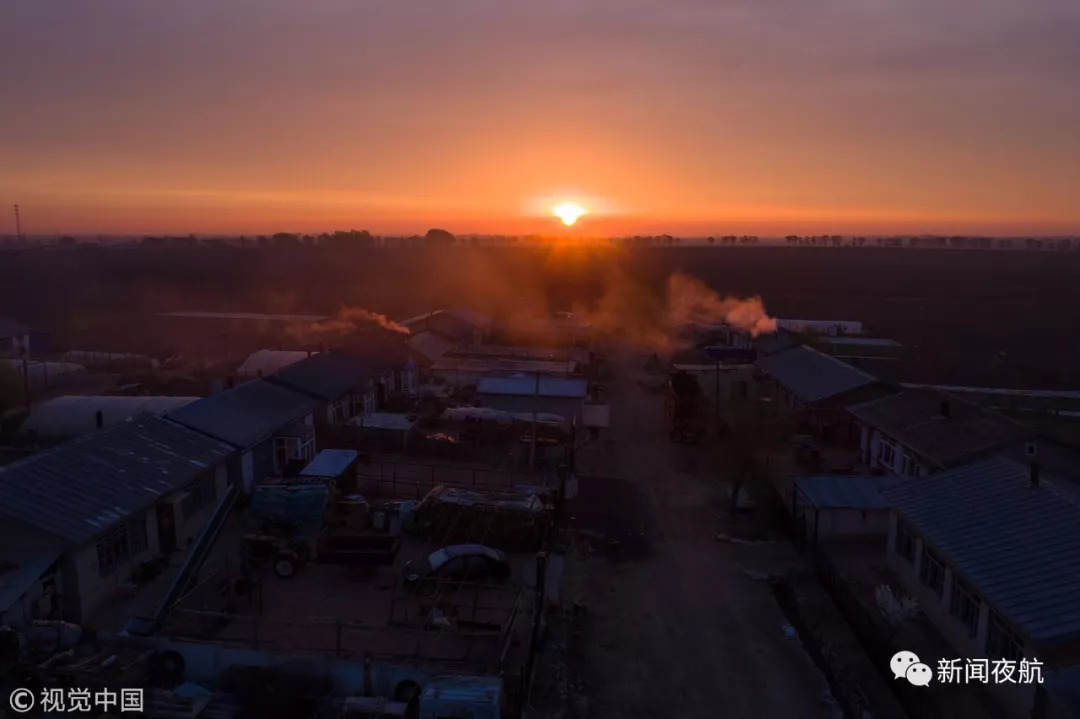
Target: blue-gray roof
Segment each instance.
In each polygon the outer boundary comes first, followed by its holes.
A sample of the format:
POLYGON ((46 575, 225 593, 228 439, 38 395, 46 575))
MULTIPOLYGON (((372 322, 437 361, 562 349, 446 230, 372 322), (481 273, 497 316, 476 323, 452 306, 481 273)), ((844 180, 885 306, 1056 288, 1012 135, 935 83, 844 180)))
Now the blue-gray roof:
POLYGON ((312 356, 282 369, 268 379, 271 381, 325 400, 333 401, 357 389, 379 373, 370 364, 344 353, 336 352, 328 352, 312 356))
POLYGON ((801 345, 758 359, 757 366, 803 403, 811 403, 828 399, 876 383, 878 379, 870 374, 807 346, 801 345))
POLYGON ((62 554, 63 544, 61 540, 15 521, 7 520, 0 524, 0 614, 8 610, 41 576, 62 554))
POLYGON ((158 498, 181 489, 205 472, 226 460, 234 449, 228 445, 157 417, 141 415, 0 469, 0 516, 45 531, 74 545, 89 539, 105 529, 151 506, 158 498))
POLYGON ((884 509, 892 505, 881 493, 882 489, 907 481, 904 477, 885 476, 821 475, 823 476, 803 476, 795 479, 794 483, 798 490, 796 497, 799 503, 822 508, 884 509))
POLYGON ((242 449, 250 448, 312 412, 319 401, 307 395, 270 382, 264 379, 257 379, 239 385, 231 389, 182 407, 168 415, 171 420, 242 449))
POLYGON ((1036 642, 1051 642, 1080 637, 1080 506, 1052 484, 1062 481, 1044 476, 1037 488, 1030 488, 1028 467, 1000 458, 991 458, 881 490, 897 512, 909 523, 1004 616, 1036 642))
POLYGON ((587 381, 583 379, 567 378, 541 377, 537 388, 537 377, 527 375, 515 375, 510 377, 484 377, 478 382, 476 390, 478 394, 524 396, 537 394, 542 397, 584 398, 587 394, 587 381))
POLYGON ((358 458, 358 452, 353 450, 335 449, 326 449, 320 451, 308 465, 300 472, 301 476, 331 478, 338 477, 358 458))

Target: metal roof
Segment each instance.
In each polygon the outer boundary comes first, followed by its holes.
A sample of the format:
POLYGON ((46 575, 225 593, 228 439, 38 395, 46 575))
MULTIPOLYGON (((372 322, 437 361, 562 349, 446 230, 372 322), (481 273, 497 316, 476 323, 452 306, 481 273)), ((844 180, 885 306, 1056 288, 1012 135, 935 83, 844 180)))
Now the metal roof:
POLYGON ((984 394, 1027 397, 1073 399, 1080 399, 1080 391, 1074 390, 1034 390, 961 386, 937 385, 930 385, 911 383, 906 383, 902 385, 911 388, 930 388, 945 392, 984 394))
POLYGON ((900 343, 895 340, 884 338, 851 337, 847 336, 828 336, 821 338, 821 341, 830 345, 869 346, 896 347, 903 347, 900 343))
POLYGON ((827 399, 878 382, 877 378, 870 374, 807 346, 800 345, 759 359, 757 365, 800 401, 810 403, 827 399))
POLYGON ((26 593, 41 576, 60 556, 63 550, 62 544, 58 539, 15 521, 5 521, 0 526, 0 614, 10 609, 21 596, 26 593))
POLYGON ((103 426, 110 426, 140 414, 147 413, 159 416, 199 400, 197 397, 129 396, 91 396, 72 395, 57 397, 35 405, 20 428, 22 432, 32 432, 45 437, 74 437, 93 432, 97 429, 96 414, 102 412, 103 426))
POLYGON ((798 490, 797 501, 801 504, 822 508, 884 509, 891 507, 889 502, 881 493, 881 489, 907 481, 907 478, 899 477, 836 475, 823 475, 821 476, 803 476, 795 478, 794 483, 798 490))
POLYGON ((32 526, 75 544, 80 544, 105 529, 147 508, 160 497, 181 489, 201 474, 224 461, 235 450, 225 444, 157 417, 141 415, 95 433, 71 441, 53 449, 0 468, 0 516, 32 526))
POLYGON ((360 387, 379 373, 367 363, 348 354, 337 352, 330 352, 313 356, 283 369, 270 378, 271 381, 325 400, 332 401, 360 387))
POLYGON ((319 451, 312 461, 300 472, 300 476, 325 477, 339 477, 358 458, 358 452, 353 450, 331 449, 319 451))
POLYGON ((929 389, 910 389, 897 394, 850 407, 849 412, 861 421, 876 428, 918 454, 944 468, 979 453, 1032 436, 1034 433, 1006 416, 977 404, 955 396, 929 389), (948 418, 943 414, 944 404, 948 404, 948 418))
POLYGON ((312 353, 304 351, 270 350, 264 349, 254 352, 246 358, 237 370, 237 375, 243 377, 253 377, 269 375, 310 357, 312 353))
POLYGON ((243 449, 250 448, 313 411, 319 402, 314 398, 263 379, 255 379, 181 408, 167 415, 169 419, 243 449))
POLYGON ((587 394, 587 383, 586 379, 566 378, 540 377, 537 389, 537 376, 519 375, 508 377, 484 377, 477 383, 476 394, 524 396, 538 395, 544 397, 584 398, 587 394))
POLYGON ((477 328, 484 329, 491 327, 493 323, 491 317, 470 308, 462 307, 453 307, 444 312, 472 325, 477 328))
POLYGON ((913 527, 1000 612, 1036 642, 1052 642, 1080 637, 1080 513, 1080 506, 1053 485, 1058 481, 1045 475, 1036 489, 1029 486, 1029 468, 1000 458, 991 458, 881 490, 898 514, 913 527))
POLYGON ((407 344, 413 349, 431 361, 435 361, 451 350, 455 346, 453 341, 436 332, 428 331, 422 331, 408 338, 407 344))

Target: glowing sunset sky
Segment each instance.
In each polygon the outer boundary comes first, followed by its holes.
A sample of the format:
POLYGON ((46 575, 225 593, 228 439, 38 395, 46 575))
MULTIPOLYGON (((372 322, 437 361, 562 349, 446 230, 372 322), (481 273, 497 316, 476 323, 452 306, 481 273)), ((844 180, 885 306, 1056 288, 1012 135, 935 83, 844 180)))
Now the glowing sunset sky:
POLYGON ((1080 232, 1080 2, 1073 0, 211 0, 7 0, 0 33, 0 203, 21 203, 29 232, 227 232, 316 231, 352 227, 381 232, 421 232, 436 224, 458 232, 525 232, 556 228, 551 217, 529 219, 548 199, 579 201, 591 211, 576 227, 583 232, 759 233, 815 232, 1080 232))

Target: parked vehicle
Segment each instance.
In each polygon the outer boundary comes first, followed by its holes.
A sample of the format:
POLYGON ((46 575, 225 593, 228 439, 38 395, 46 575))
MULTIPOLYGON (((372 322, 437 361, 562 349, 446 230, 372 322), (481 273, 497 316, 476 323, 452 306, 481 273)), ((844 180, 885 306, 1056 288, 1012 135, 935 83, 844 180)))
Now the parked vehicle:
POLYGON ((505 552, 477 544, 463 544, 444 547, 432 553, 419 563, 407 562, 403 569, 403 579, 406 585, 421 591, 433 588, 442 580, 480 582, 489 581, 502 582, 510 576, 511 568, 505 552))

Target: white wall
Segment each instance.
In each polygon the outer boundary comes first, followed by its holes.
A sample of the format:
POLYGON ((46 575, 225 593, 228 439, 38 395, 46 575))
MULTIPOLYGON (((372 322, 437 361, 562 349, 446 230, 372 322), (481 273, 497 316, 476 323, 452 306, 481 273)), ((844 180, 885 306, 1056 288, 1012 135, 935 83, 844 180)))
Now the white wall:
MULTIPOLYGON (((888 568, 900 582, 907 594, 918 599, 920 609, 956 652, 948 657, 920 657, 924 663, 936 668, 938 659, 971 658, 986 658, 992 661, 1002 657, 987 657, 985 650, 990 618, 989 604, 981 598, 978 627, 975 638, 969 637, 963 624, 949 613, 953 576, 947 557, 940 556, 945 562, 944 590, 940 598, 932 589, 923 585, 918 579, 923 548, 922 539, 915 534, 915 562, 910 562, 896 553, 897 515, 891 514, 889 521, 886 559, 888 568)), ((991 683, 988 687, 1015 719, 1029 719, 1031 712, 1035 690, 1034 685, 995 685, 991 683)), ((1029 658, 1041 659, 1031 646, 1024 646, 1024 655, 1029 658)))
POLYGON ((878 429, 860 424, 860 449, 869 466, 881 468, 890 474, 902 476, 926 476, 931 472, 926 463, 918 454, 893 439, 893 456, 891 462, 881 459, 882 445, 887 443, 886 436, 878 429), (903 471, 905 454, 910 458, 910 471, 906 473, 903 471))
POLYGON ((840 537, 871 536, 876 535, 883 537, 888 533, 890 512, 886 509, 825 508, 819 509, 809 507, 805 509, 804 517, 806 525, 807 537, 814 537, 816 521, 818 539, 826 539, 840 537))

